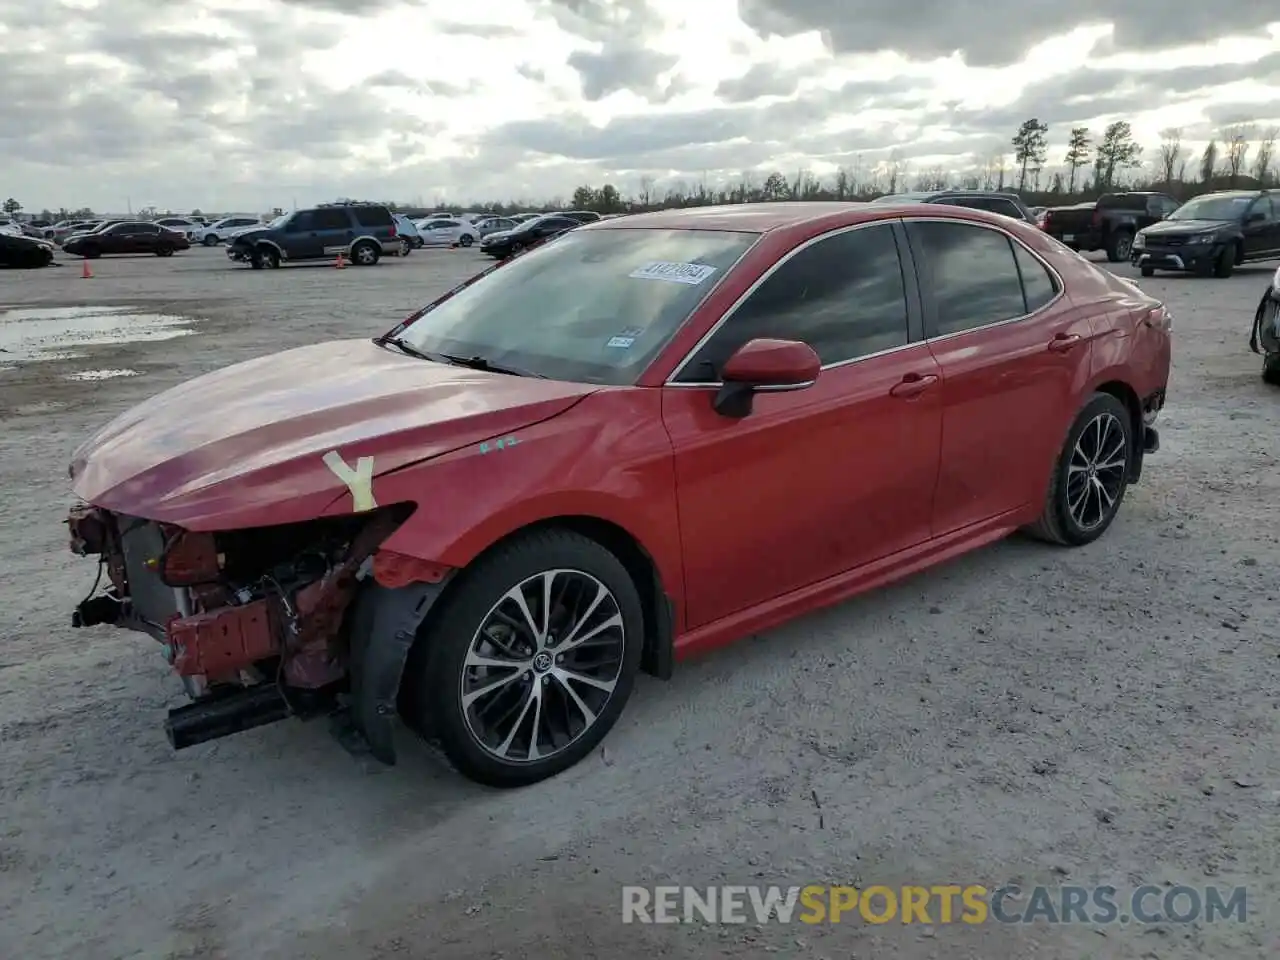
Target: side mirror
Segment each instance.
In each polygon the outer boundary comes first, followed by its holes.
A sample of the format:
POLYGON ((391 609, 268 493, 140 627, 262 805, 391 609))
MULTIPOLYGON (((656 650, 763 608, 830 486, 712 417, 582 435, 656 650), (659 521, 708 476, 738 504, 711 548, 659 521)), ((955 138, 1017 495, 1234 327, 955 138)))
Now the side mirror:
POLYGON ((1265 221, 1267 218, 1265 213, 1260 211, 1250 213, 1246 216, 1245 223, 1248 224, 1265 221))
POLYGON ((722 385, 713 402, 713 408, 722 415, 735 418, 745 417, 752 412, 754 395, 759 392, 786 392, 808 388, 816 382, 821 368, 820 358, 810 346, 800 341, 758 338, 744 344, 727 359, 720 373, 722 385))

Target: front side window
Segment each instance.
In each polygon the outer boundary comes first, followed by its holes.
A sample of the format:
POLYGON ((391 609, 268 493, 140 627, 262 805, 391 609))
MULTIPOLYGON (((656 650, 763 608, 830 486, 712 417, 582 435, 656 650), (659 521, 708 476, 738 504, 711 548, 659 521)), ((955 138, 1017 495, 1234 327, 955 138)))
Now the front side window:
POLYGON ((878 224, 845 231, 819 240, 783 262, 725 321, 712 337, 680 372, 679 382, 702 383, 716 382, 725 361, 746 342, 760 337, 803 341, 814 349, 824 366, 856 359, 904 345, 910 341, 904 283, 894 232, 890 224, 878 224))
POLYGON ((758 239, 758 235, 733 231, 619 229, 574 231, 511 261, 428 310, 401 333, 405 341, 420 351, 466 358, 482 357, 492 363, 567 381, 621 385, 634 383, 711 290, 758 239))
POLYGON ((1273 201, 1271 195, 1264 195, 1258 199, 1250 209, 1248 214, 1252 215, 1260 213, 1264 215, 1266 222, 1274 222, 1276 219, 1276 213, 1273 207, 1273 201))
POLYGON ((936 328, 930 336, 944 336, 1023 316, 1028 313, 1018 266, 1009 238, 1002 232, 978 225, 941 221, 918 221, 909 223, 912 244, 927 263, 926 280, 936 307, 936 328))

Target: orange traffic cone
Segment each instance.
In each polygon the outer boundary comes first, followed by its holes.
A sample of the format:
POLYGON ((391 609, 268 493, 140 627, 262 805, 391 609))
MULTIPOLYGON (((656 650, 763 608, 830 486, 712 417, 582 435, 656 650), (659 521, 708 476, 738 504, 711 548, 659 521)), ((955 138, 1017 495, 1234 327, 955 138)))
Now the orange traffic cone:
POLYGON ((345 269, 346 264, 343 252, 339 250, 336 260, 334 265, 336 269, 345 269))
POLYGON ((89 279, 94 277, 90 267, 88 258, 84 258, 82 261, 82 273, 81 277, 84 279, 89 279))

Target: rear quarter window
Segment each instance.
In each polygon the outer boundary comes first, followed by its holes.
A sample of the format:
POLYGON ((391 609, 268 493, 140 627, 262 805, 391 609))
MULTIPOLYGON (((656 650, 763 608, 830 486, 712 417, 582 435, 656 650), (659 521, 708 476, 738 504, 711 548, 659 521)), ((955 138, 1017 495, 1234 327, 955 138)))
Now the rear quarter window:
POLYGON ((393 217, 387 209, 379 207, 353 207, 357 222, 363 227, 391 227, 394 223, 393 217))

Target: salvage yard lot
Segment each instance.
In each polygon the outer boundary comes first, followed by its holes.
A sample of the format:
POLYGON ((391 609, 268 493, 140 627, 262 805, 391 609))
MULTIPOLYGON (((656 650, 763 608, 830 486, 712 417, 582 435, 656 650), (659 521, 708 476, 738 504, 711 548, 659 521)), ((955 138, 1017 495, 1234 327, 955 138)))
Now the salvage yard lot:
POLYGON ((476 788, 404 733, 401 765, 388 769, 344 754, 320 722, 279 724, 173 754, 160 729, 165 710, 182 700, 158 647, 133 632, 70 629, 70 608, 89 590, 94 568, 66 549, 67 461, 76 444, 106 419, 160 390, 225 364, 320 340, 375 335, 491 261, 466 251, 426 250, 370 268, 295 267, 266 272, 231 266, 220 248, 166 258, 101 259, 87 281, 73 260, 58 268, 0 274, 0 325, 6 309, 104 305, 189 322, 190 335, 115 344, 52 343, 69 358, 0 368, 0 597, 0 957, 101 958, 577 957, 1082 958, 1275 957, 1280 950, 1280 739, 1276 735, 1280 473, 1275 454, 1280 395, 1264 385, 1246 344, 1252 312, 1275 265, 1240 270, 1230 281, 1167 276, 1141 282, 1174 311, 1174 367, 1161 441, 1110 533, 1075 552, 1016 539, 680 668, 670 684, 646 679, 600 755, 539 786, 503 794, 476 788), (621 885, 672 883, 1004 884, 1248 886, 1248 922, 1178 927, 988 926, 638 927, 620 924, 621 885))

